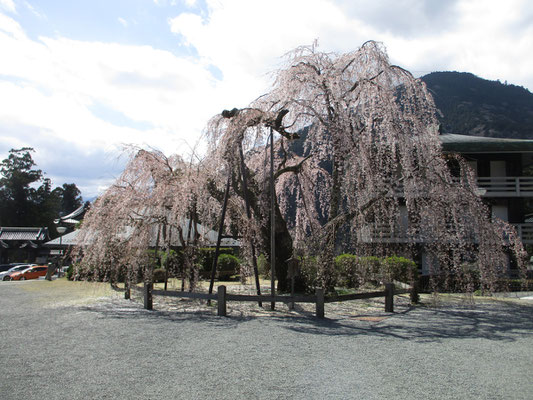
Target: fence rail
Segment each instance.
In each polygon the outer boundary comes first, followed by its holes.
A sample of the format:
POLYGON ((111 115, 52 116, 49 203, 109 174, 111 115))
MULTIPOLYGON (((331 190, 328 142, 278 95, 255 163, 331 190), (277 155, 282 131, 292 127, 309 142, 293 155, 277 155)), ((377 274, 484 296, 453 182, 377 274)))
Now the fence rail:
POLYGON ((276 296, 261 295, 227 294, 225 286, 219 286, 216 293, 206 293, 179 291, 174 291, 154 290, 152 284, 146 284, 142 287, 125 285, 127 286, 123 289, 112 287, 116 290, 125 292, 125 298, 130 300, 130 290, 140 293, 144 296, 144 308, 151 310, 153 306, 152 298, 154 295, 159 296, 183 298, 191 298, 211 301, 216 299, 218 308, 217 315, 226 317, 227 301, 248 302, 269 302, 274 303, 279 302, 288 304, 301 303, 314 303, 316 308, 316 316, 319 318, 325 318, 324 304, 328 303, 364 299, 385 297, 385 312, 393 312, 394 308, 394 296, 401 294, 410 294, 412 303, 418 302, 418 294, 416 286, 405 289, 396 289, 394 283, 387 283, 384 291, 379 291, 330 296, 325 296, 323 288, 317 288, 314 295, 302 296, 298 295, 292 296, 274 295, 276 296))

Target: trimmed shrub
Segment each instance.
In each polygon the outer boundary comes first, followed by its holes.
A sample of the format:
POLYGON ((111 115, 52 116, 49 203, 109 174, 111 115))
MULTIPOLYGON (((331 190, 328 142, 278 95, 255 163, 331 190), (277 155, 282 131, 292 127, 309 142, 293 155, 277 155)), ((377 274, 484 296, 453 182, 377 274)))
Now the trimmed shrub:
POLYGON ((336 271, 338 276, 337 285, 348 288, 356 288, 367 282, 378 283, 381 279, 383 260, 375 256, 361 257, 346 253, 340 255, 335 258, 335 263, 336 271))
POLYGON ((382 267, 382 259, 375 256, 369 256, 365 257, 359 257, 358 273, 361 280, 360 283, 370 282, 375 284, 379 283, 380 279, 379 275, 382 267))
POLYGON ((74 276, 73 277, 74 271, 74 264, 71 264, 68 268, 66 274, 67 279, 69 280, 73 280, 74 276))
POLYGON ((359 264, 360 258, 352 254, 348 254, 344 253, 334 258, 335 266, 338 278, 337 281, 337 285, 348 288, 353 288, 358 287, 361 281, 361 277, 359 271, 359 264))
POLYGON ((391 256, 383 259, 381 263, 381 269, 379 277, 382 282, 391 282, 395 280, 406 283, 414 282, 418 276, 418 268, 415 262, 407 258, 395 256, 391 256))
POLYGON ((153 271, 152 280, 155 283, 161 283, 165 281, 166 271, 164 268, 158 268, 153 271))
POLYGON ((314 292, 315 287, 317 287, 318 279, 318 265, 317 258, 312 256, 307 257, 302 257, 300 265, 300 275, 303 281, 303 284, 307 292, 314 292))
MULTIPOLYGON (((199 249, 196 257, 199 267, 199 271, 200 277, 204 279, 208 279, 211 277, 211 273, 215 252, 216 249, 213 247, 199 249)), ((220 248, 220 252, 219 257, 223 254, 233 254, 234 250, 231 248, 220 248)), ((220 267, 217 268, 220 269, 220 267)))
POLYGON ((239 258, 231 254, 220 254, 218 258, 217 278, 220 280, 230 279, 233 275, 239 274, 241 261, 239 258))

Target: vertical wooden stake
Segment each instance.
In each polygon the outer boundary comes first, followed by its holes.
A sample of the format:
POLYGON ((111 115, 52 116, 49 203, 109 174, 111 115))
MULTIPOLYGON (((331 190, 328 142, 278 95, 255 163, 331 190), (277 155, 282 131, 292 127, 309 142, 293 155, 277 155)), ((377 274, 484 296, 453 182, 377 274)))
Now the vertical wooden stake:
POLYGON ((385 312, 394 312, 394 284, 390 283, 386 283, 385 286, 385 312))
POLYGON ((128 277, 126 277, 125 282, 125 293, 124 297, 125 299, 129 299, 131 298, 131 294, 130 281, 128 277))
POLYGON ((316 288, 316 317, 319 318, 323 318, 325 317, 324 306, 324 289, 322 288, 316 288))
POLYGON ((411 304, 418 304, 419 300, 418 287, 418 282, 416 281, 412 283, 412 285, 410 294, 410 298, 411 304))
MULTIPOLYGON (((295 293, 294 288, 295 279, 295 275, 294 272, 291 276, 291 297, 294 297, 295 293)), ((293 301, 289 303, 289 310, 294 310, 295 306, 295 305, 294 301, 293 301)))
POLYGON ((144 287, 144 308, 148 310, 152 310, 153 309, 152 290, 153 286, 152 282, 148 283, 145 280, 144 287))
POLYGON ((218 308, 217 315, 220 316, 226 316, 226 286, 222 285, 223 286, 218 286, 217 291, 217 296, 218 308))

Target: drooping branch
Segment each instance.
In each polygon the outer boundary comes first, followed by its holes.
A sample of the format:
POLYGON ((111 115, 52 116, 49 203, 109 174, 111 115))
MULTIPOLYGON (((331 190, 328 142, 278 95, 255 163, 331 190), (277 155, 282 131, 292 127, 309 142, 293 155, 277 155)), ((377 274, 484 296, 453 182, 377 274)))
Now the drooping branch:
POLYGON ((276 180, 282 175, 286 173, 292 172, 293 173, 297 173, 301 172, 304 162, 308 160, 313 156, 309 155, 303 159, 298 163, 294 165, 288 166, 281 169, 280 169, 274 173, 274 179, 276 180))

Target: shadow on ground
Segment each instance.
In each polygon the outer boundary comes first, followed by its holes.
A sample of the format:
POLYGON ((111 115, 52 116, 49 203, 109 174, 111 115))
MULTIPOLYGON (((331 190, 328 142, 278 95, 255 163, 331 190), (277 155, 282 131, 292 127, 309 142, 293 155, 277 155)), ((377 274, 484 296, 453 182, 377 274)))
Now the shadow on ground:
POLYGON ((177 323, 184 322, 210 325, 215 329, 232 329, 253 321, 277 324, 281 329, 308 334, 334 336, 359 335, 370 335, 375 337, 392 338, 422 342, 438 342, 450 339, 482 339, 511 342, 525 335, 533 335, 533 305, 493 301, 473 306, 443 305, 434 308, 425 306, 409 307, 400 312, 392 313, 379 313, 349 317, 317 319, 312 313, 303 311, 299 313, 265 312, 261 315, 247 315, 233 312, 229 317, 216 317, 216 308, 191 311, 150 311, 143 309, 141 304, 114 298, 111 302, 81 307, 84 311, 97 313, 102 318, 112 318, 136 320, 146 320, 156 323, 166 321, 177 323))

